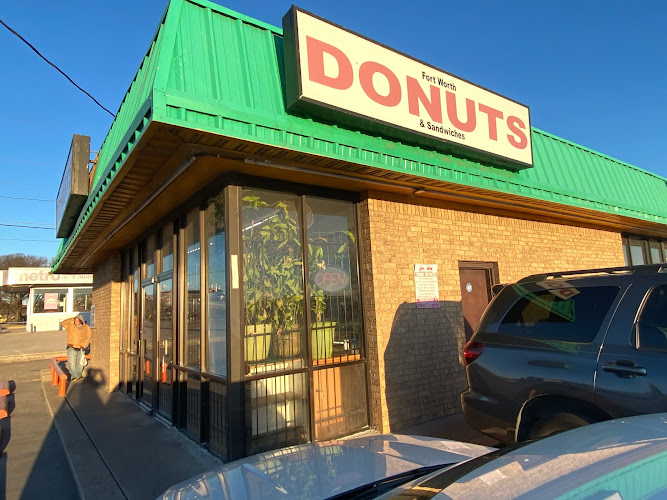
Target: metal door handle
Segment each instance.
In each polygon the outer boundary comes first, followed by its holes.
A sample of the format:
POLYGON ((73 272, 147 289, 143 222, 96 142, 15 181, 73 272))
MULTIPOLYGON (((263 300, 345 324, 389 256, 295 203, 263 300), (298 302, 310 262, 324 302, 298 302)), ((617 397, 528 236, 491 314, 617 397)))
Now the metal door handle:
POLYGON ((615 373, 617 376, 630 378, 634 378, 634 376, 646 376, 647 372, 646 368, 636 366, 636 363, 629 361, 619 360, 614 363, 608 362, 603 363, 603 370, 607 372, 615 373))
POLYGON ((161 341, 160 340, 160 345, 163 350, 164 357, 165 356, 171 356, 172 352, 171 353, 172 347, 172 339, 165 339, 161 341))

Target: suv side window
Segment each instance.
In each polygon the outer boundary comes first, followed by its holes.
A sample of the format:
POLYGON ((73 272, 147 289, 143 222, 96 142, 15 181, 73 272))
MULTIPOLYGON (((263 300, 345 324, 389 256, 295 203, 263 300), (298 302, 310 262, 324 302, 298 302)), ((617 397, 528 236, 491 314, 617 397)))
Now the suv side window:
POLYGON ((519 283, 507 287, 501 293, 515 294, 516 298, 498 326, 498 333, 530 338, 566 342, 588 343, 594 339, 609 308, 619 291, 619 287, 615 286, 566 287, 550 288, 544 282, 540 284, 532 283, 519 283))
POLYGON ((637 321, 636 339, 639 349, 667 351, 667 285, 661 285, 652 289, 645 301, 637 321))

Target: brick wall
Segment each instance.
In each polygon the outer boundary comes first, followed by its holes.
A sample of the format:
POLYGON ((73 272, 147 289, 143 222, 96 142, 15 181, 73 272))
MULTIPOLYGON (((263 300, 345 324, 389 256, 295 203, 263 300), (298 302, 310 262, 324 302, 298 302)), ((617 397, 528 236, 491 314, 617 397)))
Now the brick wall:
POLYGON ((108 258, 93 271, 93 305, 95 305, 95 328, 92 328, 91 349, 91 360, 89 366, 89 375, 111 392, 117 388, 119 377, 120 305, 120 256, 113 255, 108 258))
POLYGON ((458 266, 459 261, 498 262, 501 283, 514 281, 528 274, 549 271, 624 265, 620 233, 462 211, 439 207, 370 198, 360 204, 361 245, 364 267, 365 307, 373 423, 384 433, 459 412, 459 393, 467 387, 461 355, 465 340, 458 266), (416 309, 413 275, 415 263, 438 264, 440 308, 416 309))

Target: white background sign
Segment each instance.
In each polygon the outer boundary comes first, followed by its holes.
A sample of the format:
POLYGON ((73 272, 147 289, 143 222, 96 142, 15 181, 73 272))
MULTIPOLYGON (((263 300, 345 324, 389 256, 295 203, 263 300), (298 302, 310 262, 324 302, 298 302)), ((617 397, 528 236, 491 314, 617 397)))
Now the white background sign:
POLYGON ((43 306, 45 311, 49 311, 58 309, 58 305, 59 294, 51 292, 44 294, 44 301, 43 306))
POLYGON ((95 324, 96 318, 96 307, 95 305, 91 305, 90 311, 89 326, 91 328, 96 328, 95 324))
POLYGON ((440 307, 437 273, 437 264, 414 264, 414 275, 416 298, 417 308, 436 308, 440 307))
POLYGON ((532 152, 529 109, 523 105, 371 41, 300 10, 296 9, 296 21, 300 91, 299 99, 320 104, 424 135, 434 139, 457 144, 532 167, 532 152))
POLYGON ((5 285, 25 285, 48 284, 93 284, 93 274, 50 274, 51 268, 9 268, 7 271, 6 277, 3 281, 5 285))

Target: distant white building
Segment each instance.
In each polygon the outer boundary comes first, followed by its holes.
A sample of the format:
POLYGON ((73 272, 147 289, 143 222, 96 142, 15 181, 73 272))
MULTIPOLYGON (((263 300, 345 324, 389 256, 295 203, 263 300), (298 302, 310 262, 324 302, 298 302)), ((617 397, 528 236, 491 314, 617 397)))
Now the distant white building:
POLYGON ((26 331, 60 330, 60 321, 81 313, 89 324, 90 322, 93 274, 50 274, 50 268, 28 268, 16 267, 0 271, 0 287, 7 291, 29 292, 27 306, 26 331))

